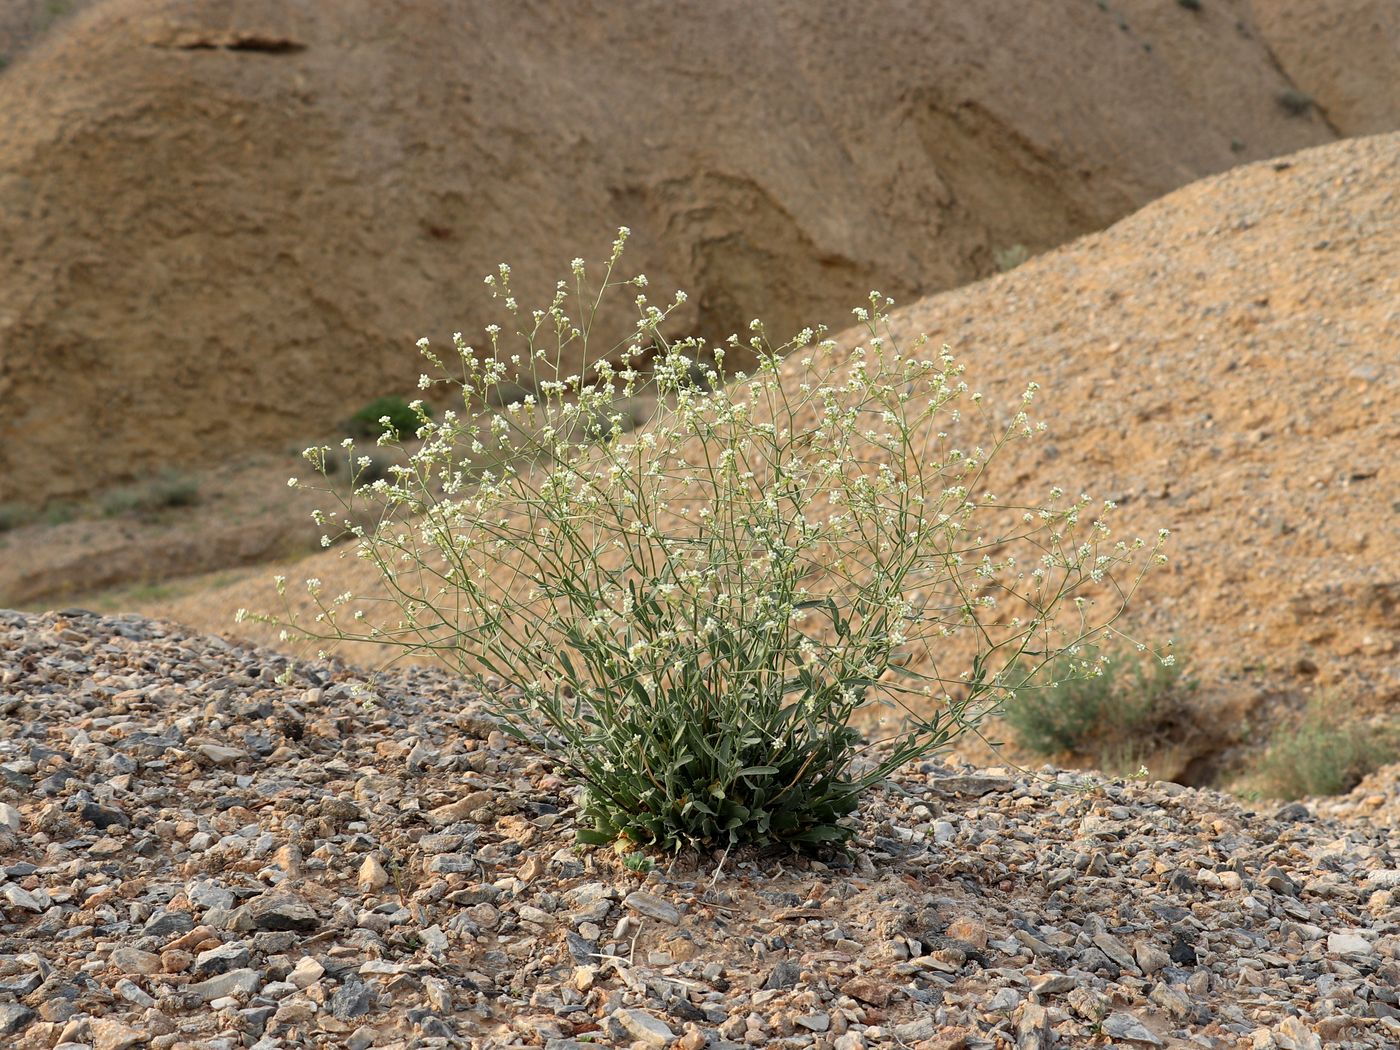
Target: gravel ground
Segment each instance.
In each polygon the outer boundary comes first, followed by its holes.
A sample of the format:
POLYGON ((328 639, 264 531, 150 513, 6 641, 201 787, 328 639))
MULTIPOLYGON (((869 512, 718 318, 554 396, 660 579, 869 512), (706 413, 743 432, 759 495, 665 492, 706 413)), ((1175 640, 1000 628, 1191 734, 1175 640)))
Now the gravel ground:
POLYGON ((790 855, 689 856, 644 876, 628 871, 613 850, 575 851, 573 797, 546 763, 506 740, 477 698, 448 675, 419 668, 389 674, 369 687, 365 671, 333 663, 306 663, 137 617, 0 613, 0 1042, 12 1048, 379 1048, 548 1046, 864 1048, 1233 1047, 1293 1049, 1400 1045, 1400 841, 1395 830, 1396 770, 1379 773, 1347 799, 1255 811, 1220 793, 1044 769, 1031 773, 926 762, 865 800, 853 855, 819 862, 790 855))

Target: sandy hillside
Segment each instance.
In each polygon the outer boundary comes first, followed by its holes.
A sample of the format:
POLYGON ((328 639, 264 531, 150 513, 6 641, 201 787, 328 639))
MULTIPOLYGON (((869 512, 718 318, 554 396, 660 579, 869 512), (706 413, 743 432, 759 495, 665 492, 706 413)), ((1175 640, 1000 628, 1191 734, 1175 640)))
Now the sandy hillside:
MULTIPOLYGON (((1201 683, 1201 708, 1214 714, 1203 750, 1187 759, 1208 764, 1245 732, 1245 715, 1267 716, 1273 702, 1295 705, 1316 688, 1335 689, 1371 707, 1400 701, 1396 607, 1400 597, 1400 485, 1388 450, 1400 440, 1395 404, 1400 316, 1400 207, 1388 175, 1400 161, 1400 135, 1349 141, 1236 170, 1180 190, 1117 225, 996 278, 921 301, 896 315, 899 329, 950 343, 969 363, 969 379, 993 398, 1012 396, 1032 377, 1043 384, 1040 409, 1053 423, 1049 442, 1009 463, 1002 482, 1036 495, 1056 483, 1119 502, 1122 531, 1149 535, 1161 526, 1173 531, 1172 566, 1149 579, 1132 622, 1150 641, 1172 636, 1186 645, 1201 683)), ((157 610, 179 621, 226 632, 236 607, 270 608, 265 573, 243 584, 210 590, 157 610)), ((372 583, 362 567, 329 554, 295 565, 291 575, 323 577, 331 589, 365 593, 372 583)))
MULTIPOLYGON (((722 336, 761 312, 777 326, 838 316, 873 284, 907 300, 995 272, 997 253, 1019 245, 1036 252, 1113 221, 1166 191, 1234 164, 1328 141, 1348 128, 1315 109, 1291 114, 1277 99, 1292 86, 1242 0, 1212 0, 1196 12, 1174 4, 874 3, 858 22, 802 1, 765 4, 506 5, 450 0, 413 4, 108 0, 64 21, 0 75, 0 445, 0 502, 67 498, 170 465, 189 467, 316 436, 371 397, 410 388, 418 370, 412 340, 480 327, 483 272, 508 255, 529 299, 576 254, 594 254, 619 222, 637 229, 634 258, 659 284, 691 291, 694 325, 722 336)), ((1318 46, 1362 89, 1385 65, 1349 62, 1352 49, 1376 46, 1347 25, 1299 38, 1301 64, 1318 46)), ((1365 129, 1394 126, 1397 114, 1382 92, 1373 96, 1365 129)), ((1330 67, 1319 63, 1317 96, 1329 97, 1330 67)))

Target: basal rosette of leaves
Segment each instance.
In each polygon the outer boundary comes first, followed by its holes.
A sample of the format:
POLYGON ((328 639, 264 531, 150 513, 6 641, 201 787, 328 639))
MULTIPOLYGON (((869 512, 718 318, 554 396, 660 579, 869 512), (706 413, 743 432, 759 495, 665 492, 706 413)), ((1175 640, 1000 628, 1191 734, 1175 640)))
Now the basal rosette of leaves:
MULTIPOLYGON (((1052 491, 1041 505, 1007 506, 984 489, 987 468, 1007 442, 1033 438, 1038 428, 1027 415, 1035 384, 999 423, 946 350, 932 354, 922 339, 901 350, 878 293, 855 312, 868 338, 849 351, 814 330, 774 347, 756 321, 747 337, 716 346, 666 333, 667 318, 685 296, 658 307, 647 298, 645 277, 619 277, 625 229, 595 283, 580 259, 547 308, 525 312, 511 295, 509 267, 487 278, 513 336, 493 324, 480 351, 457 335, 449 355, 418 344, 441 375, 420 385, 455 384, 458 410, 419 418, 418 440, 405 462, 317 519, 382 572, 383 594, 330 596, 319 580, 307 581, 315 619, 284 618, 287 630, 313 639, 378 641, 400 654, 433 654, 485 686, 510 732, 544 754, 581 789, 581 842, 618 840, 666 849, 743 843, 841 844, 862 793, 976 725, 1043 664, 1082 653, 1081 674, 1097 673, 1084 641, 1113 625, 1163 541, 1114 541, 1107 521, 1113 507, 1052 491), (607 338, 593 324, 605 295, 634 294, 639 320, 621 339, 607 338), (876 747, 848 724, 860 707, 887 703, 900 715, 899 731, 876 747), (644 396, 655 406, 643 427, 624 434, 616 404, 644 396), (565 349, 588 363, 577 375, 557 371, 565 349), (378 527, 365 526, 360 500, 378 507, 378 527), (755 361, 748 371, 727 370, 725 360, 755 361), (991 435, 982 446, 962 440, 978 431, 991 435)), ((363 465, 351 443, 306 451, 322 474, 335 454, 363 465)))

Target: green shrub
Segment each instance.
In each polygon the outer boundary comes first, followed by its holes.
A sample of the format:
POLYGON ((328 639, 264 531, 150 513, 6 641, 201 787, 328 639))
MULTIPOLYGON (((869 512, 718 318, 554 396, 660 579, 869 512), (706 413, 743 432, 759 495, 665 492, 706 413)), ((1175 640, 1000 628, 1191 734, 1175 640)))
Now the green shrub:
POLYGON ((1308 94, 1294 87, 1289 87, 1280 92, 1277 97, 1279 104, 1290 114, 1294 116, 1302 116, 1307 114, 1314 105, 1314 99, 1308 94))
MULTIPOLYGON (((356 491, 384 507, 373 530, 352 524, 347 552, 377 565, 402 619, 382 627, 372 618, 385 596, 326 593, 320 580, 305 581, 315 620, 297 617, 280 578, 284 617, 257 616, 309 639, 377 641, 404 653, 432 653, 475 681, 515 737, 542 752, 582 791, 580 842, 599 844, 621 838, 644 847, 843 843, 861 794, 910 760, 926 756, 981 720, 1031 669, 1080 645, 1118 614, 1162 545, 1110 540, 1111 509, 1052 489, 1043 503, 1005 508, 986 489, 985 471, 1006 443, 1038 433, 1027 411, 1037 386, 999 417, 969 388, 951 354, 929 352, 924 338, 901 350, 878 292, 855 314, 869 338, 848 352, 810 329, 775 348, 755 321, 749 338, 715 346, 661 334, 682 293, 663 308, 647 300, 645 277, 618 278, 624 228, 597 285, 579 259, 547 309, 523 313, 511 293, 509 266, 487 280, 517 338, 491 324, 482 352, 454 337, 450 369, 424 339, 419 349, 460 391, 462 410, 422 423, 424 443, 384 480, 356 491), (619 341, 594 329, 600 300, 620 288, 634 293, 639 321, 619 341), (646 428, 602 442, 612 405, 652 391, 656 411, 646 428), (867 702, 896 708, 901 727, 873 750, 847 722, 867 702), (492 388, 508 381, 535 390, 539 397, 490 411, 492 388), (752 372, 728 371, 724 360, 741 352, 757 363, 752 372), (466 466, 495 456, 474 486, 466 466), (698 383, 695 361, 714 361, 698 383)), ((328 531, 354 516, 342 500, 342 511, 316 514, 328 531)), ((331 447, 305 453, 323 474, 331 447)), ((1090 673, 1094 662, 1081 654, 1077 673, 1090 673)))
POLYGON ((64 501, 58 501, 47 504, 42 513, 43 522, 50 526, 58 526, 72 522, 77 517, 77 509, 72 503, 64 501))
POLYGON ((34 514, 32 510, 17 504, 0 504, 0 534, 23 526, 33 520, 34 514))
POLYGON ((1019 746, 1041 757, 1069 753, 1089 758, 1097 767, 1109 770, 1134 766, 1155 748, 1167 742, 1175 729, 1182 724, 1183 699, 1195 684, 1185 678, 1179 661, 1173 658, 1162 659, 1130 649, 1113 652, 1092 651, 1099 658, 1095 675, 1079 675, 1077 662, 1063 657, 1052 662, 1037 681, 1017 691, 1016 700, 1003 706, 1001 714, 1019 746))
POLYGON ((999 271, 1005 273, 1017 268, 1030 258, 1030 251, 1022 244, 1017 243, 1006 248, 994 250, 994 260, 999 271))
POLYGON ((193 506, 199 502, 199 483, 197 479, 174 471, 166 471, 157 477, 137 485, 123 487, 109 492, 102 501, 103 512, 109 517, 150 514, 166 509, 193 506))
POLYGON ((1300 715, 1279 725, 1272 735, 1266 751, 1250 762, 1245 772, 1244 783, 1266 797, 1292 800, 1312 796, 1341 794, 1351 790, 1370 772, 1400 757, 1400 742, 1393 731, 1382 730, 1358 720, 1349 705, 1336 697, 1324 694, 1312 698, 1300 715))
MULTIPOLYGON (((377 398, 354 413, 346 423, 346 431, 354 438, 377 438, 384 435, 394 438, 408 438, 413 436, 421 424, 420 414, 403 398, 390 396, 377 398)), ((424 416, 431 418, 431 410, 425 405, 421 405, 424 416)))

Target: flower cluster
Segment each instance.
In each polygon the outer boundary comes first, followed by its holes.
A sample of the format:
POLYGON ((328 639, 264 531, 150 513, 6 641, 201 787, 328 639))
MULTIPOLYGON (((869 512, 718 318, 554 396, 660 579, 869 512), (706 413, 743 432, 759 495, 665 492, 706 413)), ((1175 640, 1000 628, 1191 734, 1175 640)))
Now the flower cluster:
MULTIPOLYGON (((878 292, 855 312, 868 337, 849 347, 812 328, 775 347, 759 322, 718 346, 666 331, 684 294, 653 304, 645 278, 618 276, 627 229, 621 229, 596 285, 580 258, 545 309, 522 310, 505 264, 485 280, 514 335, 492 324, 480 350, 456 334, 449 354, 418 344, 439 375, 419 385, 454 384, 458 409, 420 418, 414 443, 400 446, 403 461, 317 521, 348 536, 354 554, 380 568, 383 594, 326 596, 319 581, 307 581, 315 621, 298 625, 310 637, 375 641, 446 659, 467 675, 504 682, 493 694, 510 730, 551 755, 586 792, 591 842, 623 835, 650 846, 778 840, 806 844, 843 840, 859 794, 903 763, 944 745, 1010 696, 1027 675, 1112 624, 1162 545, 1112 540, 1111 506, 1053 489, 1039 505, 1006 505, 988 490, 989 467, 1003 447, 1043 429, 1028 414, 1038 388, 1030 383, 1009 419, 999 425, 952 355, 919 339, 903 350, 878 292), (853 771, 861 740, 850 718, 872 701, 899 707, 902 728, 869 769, 853 771), (602 338, 599 305, 616 288, 632 288, 637 321, 617 339, 602 338), (379 508, 369 523, 350 506, 359 499, 379 508), (650 416, 632 430, 639 402, 650 416)), ((325 475, 330 447, 308 449, 310 465, 325 475)), ((355 479, 365 461, 343 448, 355 479)))

